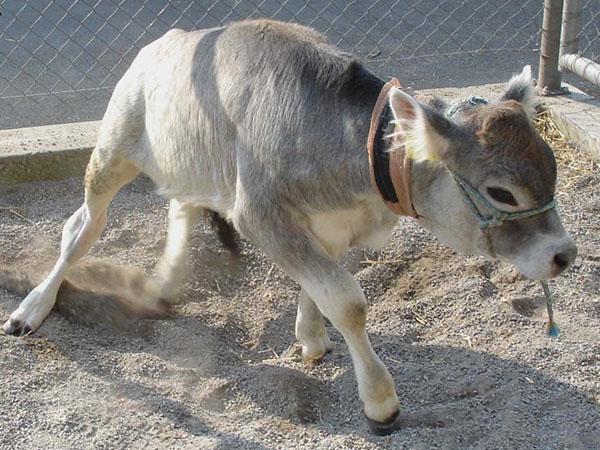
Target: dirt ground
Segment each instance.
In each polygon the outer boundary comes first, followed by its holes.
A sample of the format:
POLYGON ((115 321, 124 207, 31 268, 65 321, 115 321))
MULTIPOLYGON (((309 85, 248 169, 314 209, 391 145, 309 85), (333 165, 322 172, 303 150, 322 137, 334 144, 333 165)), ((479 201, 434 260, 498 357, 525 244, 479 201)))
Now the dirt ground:
MULTIPOLYGON (((301 362, 293 333, 298 287, 246 242, 240 260, 235 260, 224 250, 206 224, 199 224, 192 239, 193 271, 182 297, 188 302, 178 307, 174 319, 140 322, 125 329, 82 326, 53 312, 38 332, 24 339, 0 335, 0 447, 39 449, 144 448, 231 449, 600 449, 600 245, 600 173, 588 162, 585 170, 576 172, 561 164, 557 198, 565 226, 577 241, 580 257, 566 275, 551 283, 562 333, 555 341, 545 336, 545 313, 540 285, 522 278, 506 265, 458 255, 444 248, 408 219, 400 222, 389 245, 382 252, 353 251, 344 262, 362 284, 370 304, 368 329, 375 348, 393 375, 403 407, 405 426, 389 437, 371 436, 361 413, 350 357, 340 335, 328 325, 335 349, 317 366, 301 362)), ((25 219, 6 209, 0 210, 0 267, 22 268, 40 276, 57 254, 62 223, 82 203, 82 181, 76 178, 62 182, 40 182, 4 189, 0 196, 0 206, 21 207, 25 219)), ((142 178, 124 189, 112 203, 107 230, 91 255, 142 268, 150 273, 165 243, 166 201, 156 195, 150 182, 142 178)), ((0 319, 4 321, 20 299, 0 290, 0 319)))

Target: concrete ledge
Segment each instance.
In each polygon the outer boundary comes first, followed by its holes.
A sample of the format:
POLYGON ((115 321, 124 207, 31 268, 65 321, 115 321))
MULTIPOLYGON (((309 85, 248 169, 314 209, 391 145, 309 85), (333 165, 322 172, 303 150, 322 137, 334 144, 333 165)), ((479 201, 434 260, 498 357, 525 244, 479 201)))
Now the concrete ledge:
MULTIPOLYGON (((100 121, 38 127, 0 131, 0 184, 12 184, 38 180, 53 180, 83 175, 91 151, 95 144, 100 121)), ((543 97, 542 101, 563 133, 583 149, 589 152, 593 158, 600 161, 600 101, 593 98, 573 87, 569 86, 571 95, 552 97, 543 97)), ((499 98, 503 91, 505 84, 491 84, 462 88, 429 89, 418 91, 419 94, 439 96, 447 100, 460 99, 475 95, 490 99, 499 98)))
POLYGON ((83 174, 96 140, 100 121, 5 130, 0 131, 0 184, 12 184, 38 180, 62 179, 83 174))
POLYGON ((568 139, 574 142, 582 149, 588 152, 595 160, 600 161, 600 101, 586 94, 575 87, 568 85, 567 86, 571 94, 554 97, 544 97, 544 103, 551 114, 552 118, 568 139))

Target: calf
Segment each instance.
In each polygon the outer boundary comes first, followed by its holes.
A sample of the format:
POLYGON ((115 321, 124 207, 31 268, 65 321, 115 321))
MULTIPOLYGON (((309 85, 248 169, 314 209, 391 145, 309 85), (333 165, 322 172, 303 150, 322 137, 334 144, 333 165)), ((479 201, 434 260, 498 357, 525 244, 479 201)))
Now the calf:
POLYGON ((478 98, 448 106, 439 101, 419 102, 400 90, 397 83, 385 84, 349 55, 327 43, 324 37, 308 27, 266 20, 254 20, 196 32, 171 31, 142 50, 113 91, 85 177, 85 203, 64 224, 60 257, 48 276, 30 292, 2 328, 6 333, 22 335, 37 329, 53 307, 58 290, 69 268, 91 248, 105 226, 108 205, 118 190, 142 172, 152 178, 163 195, 170 199, 167 246, 158 269, 156 298, 173 298, 180 283, 186 244, 196 218, 202 210, 215 211, 301 285, 295 331, 306 360, 319 359, 332 347, 324 325, 324 316, 341 332, 350 350, 365 414, 376 433, 392 431, 400 407, 392 377, 372 348, 365 329, 367 302, 356 280, 338 262, 352 246, 380 247, 387 241, 400 213, 411 215, 442 242, 460 252, 508 260, 529 278, 546 279, 560 274, 573 260, 577 250, 563 229, 553 202, 557 167, 551 150, 534 131, 531 120, 535 100, 529 67, 511 80, 501 99, 488 103, 478 98))

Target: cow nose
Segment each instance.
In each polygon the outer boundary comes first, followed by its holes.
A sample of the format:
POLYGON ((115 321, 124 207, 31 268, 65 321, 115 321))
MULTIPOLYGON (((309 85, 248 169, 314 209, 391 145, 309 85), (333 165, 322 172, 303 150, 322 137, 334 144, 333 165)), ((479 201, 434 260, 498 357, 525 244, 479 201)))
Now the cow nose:
POLYGON ((553 263, 557 270, 556 275, 561 273, 571 265, 576 257, 577 253, 577 249, 574 244, 570 243, 567 247, 556 253, 553 259, 553 263))

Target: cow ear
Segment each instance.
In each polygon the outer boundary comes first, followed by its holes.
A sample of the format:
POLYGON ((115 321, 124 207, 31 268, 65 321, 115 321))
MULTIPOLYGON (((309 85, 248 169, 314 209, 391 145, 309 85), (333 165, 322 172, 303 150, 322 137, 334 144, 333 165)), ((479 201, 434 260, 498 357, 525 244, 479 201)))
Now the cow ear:
POLYGON ((508 83, 504 93, 500 99, 503 101, 513 100, 519 102, 530 115, 534 114, 539 105, 539 101, 536 95, 532 77, 531 65, 527 65, 523 69, 521 73, 513 76, 508 83))
POLYGON ((442 115, 431 108, 418 102, 411 96, 399 89, 392 88, 389 95, 389 104, 395 118, 395 130, 393 135, 398 137, 397 142, 406 147, 409 157, 417 161, 432 160, 440 160, 448 163, 452 156, 450 154, 453 124, 442 115))

